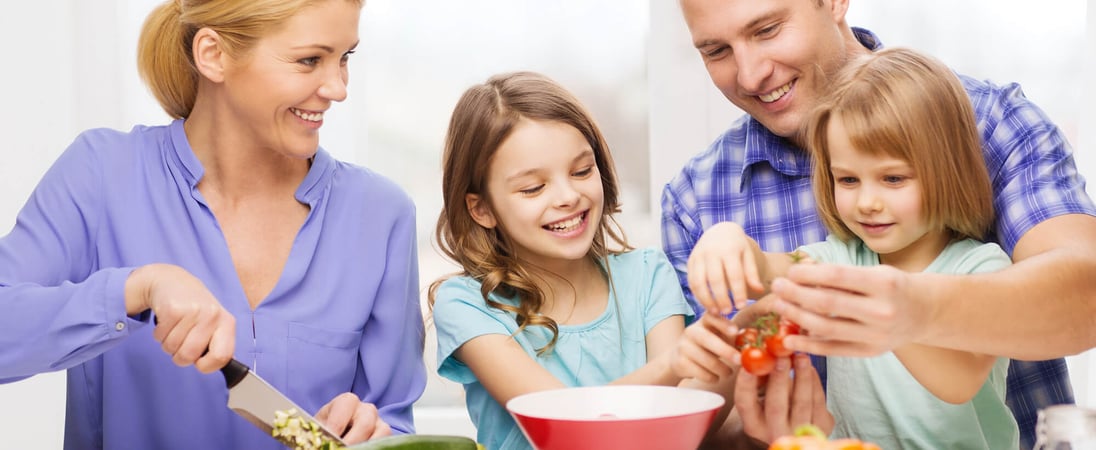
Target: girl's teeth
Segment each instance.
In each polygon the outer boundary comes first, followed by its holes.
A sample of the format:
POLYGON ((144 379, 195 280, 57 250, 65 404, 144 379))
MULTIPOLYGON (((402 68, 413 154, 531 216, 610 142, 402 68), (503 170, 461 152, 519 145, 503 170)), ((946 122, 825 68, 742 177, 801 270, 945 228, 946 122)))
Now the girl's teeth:
POLYGON ((548 228, 553 231, 569 231, 574 228, 578 226, 582 221, 582 216, 578 216, 568 220, 548 225, 548 228))

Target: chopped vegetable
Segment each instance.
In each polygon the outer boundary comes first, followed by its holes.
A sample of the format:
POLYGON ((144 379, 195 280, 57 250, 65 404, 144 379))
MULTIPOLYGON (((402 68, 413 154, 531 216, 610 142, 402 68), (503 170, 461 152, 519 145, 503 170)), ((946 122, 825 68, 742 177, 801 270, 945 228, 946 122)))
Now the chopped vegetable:
POLYGON ((314 421, 302 419, 296 409, 290 409, 286 411, 276 411, 272 436, 287 446, 295 450, 337 450, 342 447, 324 436, 319 425, 314 421))

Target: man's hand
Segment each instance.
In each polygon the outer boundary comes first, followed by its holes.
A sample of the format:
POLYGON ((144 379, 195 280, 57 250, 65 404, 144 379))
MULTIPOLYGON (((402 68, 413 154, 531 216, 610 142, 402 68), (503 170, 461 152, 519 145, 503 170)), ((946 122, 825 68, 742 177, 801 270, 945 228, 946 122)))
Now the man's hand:
POLYGON ((875 356, 923 338, 919 334, 925 328, 920 325, 931 321, 933 316, 932 305, 926 305, 914 296, 911 274, 889 266, 862 267, 822 264, 795 265, 788 270, 787 277, 774 280, 771 291, 776 298, 773 307, 780 315, 800 325, 809 334, 785 338, 785 345, 793 350, 812 354, 850 356, 875 356))
POLYGON ((808 355, 797 354, 789 358, 778 358, 775 370, 768 375, 763 395, 759 395, 762 379, 740 370, 734 392, 735 408, 740 417, 744 433, 755 440, 768 443, 781 436, 791 434, 795 427, 804 424, 814 424, 828 435, 834 428, 834 418, 826 408, 826 401, 819 376, 811 364, 808 355), (790 370, 794 362, 794 374, 790 370))

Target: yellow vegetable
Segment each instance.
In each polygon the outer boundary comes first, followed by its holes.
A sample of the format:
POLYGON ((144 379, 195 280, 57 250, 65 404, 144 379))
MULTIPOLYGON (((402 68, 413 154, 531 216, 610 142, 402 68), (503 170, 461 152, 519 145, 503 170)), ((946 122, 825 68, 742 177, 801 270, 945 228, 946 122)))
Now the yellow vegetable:
POLYGON ((846 439, 828 440, 826 435, 817 427, 813 425, 803 425, 796 428, 793 436, 782 436, 771 443, 768 450, 881 450, 877 445, 860 441, 855 439, 846 439))

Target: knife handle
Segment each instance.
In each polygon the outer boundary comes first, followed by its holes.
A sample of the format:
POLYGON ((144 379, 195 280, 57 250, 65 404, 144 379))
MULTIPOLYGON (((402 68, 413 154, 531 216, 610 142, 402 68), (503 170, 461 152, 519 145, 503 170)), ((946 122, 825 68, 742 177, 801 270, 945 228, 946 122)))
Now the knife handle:
POLYGON ((233 358, 228 364, 220 369, 224 377, 226 386, 231 389, 239 383, 247 375, 250 370, 248 366, 233 358))
MULTIPOLYGON (((227 388, 231 388, 237 385, 247 374, 251 370, 248 366, 240 362, 234 358, 232 358, 227 365, 220 369, 224 377, 227 388)), ((158 325, 158 318, 153 314, 153 319, 154 325, 158 325)), ((208 352, 208 348, 203 352, 203 356, 208 352)))

